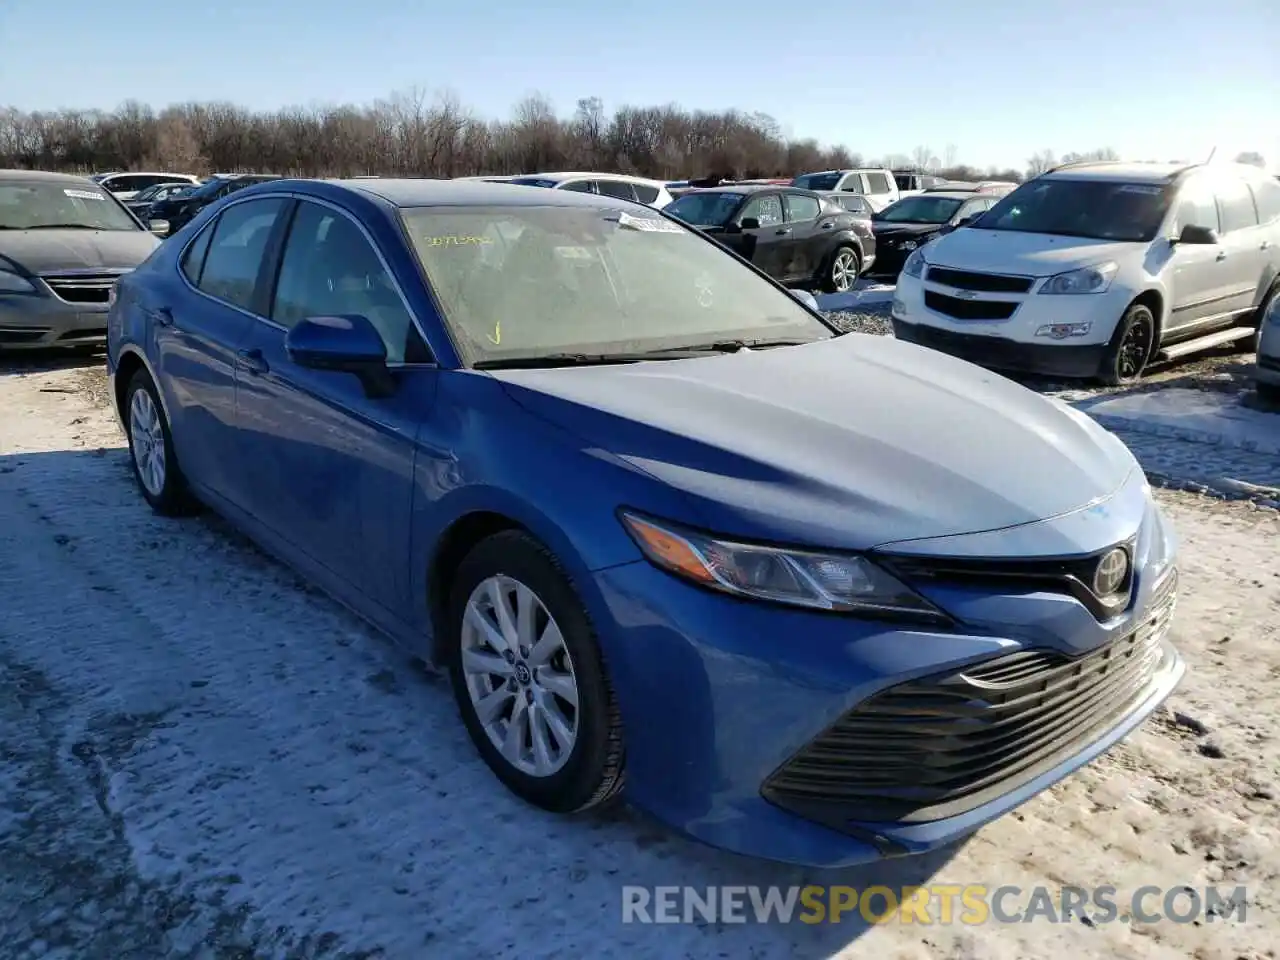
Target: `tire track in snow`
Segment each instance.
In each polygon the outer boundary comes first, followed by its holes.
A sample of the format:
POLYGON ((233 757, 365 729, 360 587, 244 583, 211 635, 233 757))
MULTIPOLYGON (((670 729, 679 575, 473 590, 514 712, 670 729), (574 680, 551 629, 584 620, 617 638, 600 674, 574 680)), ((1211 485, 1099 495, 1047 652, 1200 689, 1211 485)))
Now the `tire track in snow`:
MULTIPOLYGON (((152 926, 176 956, 216 933, 224 950, 247 949, 255 956, 351 956, 366 950, 388 957, 447 956, 701 956, 786 957, 837 950, 854 931, 807 928, 623 926, 619 920, 622 884, 793 883, 796 871, 732 858, 683 841, 627 815, 563 819, 528 808, 506 793, 478 759, 463 731, 446 684, 428 678, 381 637, 211 519, 165 520, 151 515, 132 485, 125 451, 59 450, 12 455, 21 437, 3 439, 0 481, 0 652, 44 676, 69 706, 60 718, 60 770, 79 774, 80 807, 63 831, 72 839, 94 818, 125 842, 136 880, 185 905, 134 919, 137 930, 152 926)), ((58 446, 53 411, 63 415, 68 400, 36 396, 40 447, 58 446)), ((36 377, 0 380, 0 404, 20 388, 30 403, 36 377)), ((98 439, 120 443, 98 423, 98 439)))

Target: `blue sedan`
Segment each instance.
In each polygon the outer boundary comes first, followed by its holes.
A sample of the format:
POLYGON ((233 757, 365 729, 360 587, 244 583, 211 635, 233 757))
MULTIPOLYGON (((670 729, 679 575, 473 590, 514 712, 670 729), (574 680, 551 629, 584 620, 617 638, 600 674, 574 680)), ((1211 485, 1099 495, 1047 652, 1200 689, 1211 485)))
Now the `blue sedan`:
POLYGON ((210 206, 119 284, 109 314, 109 374, 142 496, 162 515, 209 507, 415 653, 448 670, 466 731, 498 779, 531 804, 567 814, 620 796, 698 839, 750 855, 829 867, 918 852, 956 841, 1088 762, 1135 728, 1173 689, 1185 668, 1166 638, 1177 591, 1174 537, 1130 451, 1085 416, 971 364, 894 339, 839 334, 807 303, 710 240, 657 211, 608 197, 477 182, 384 180, 264 182, 210 206))

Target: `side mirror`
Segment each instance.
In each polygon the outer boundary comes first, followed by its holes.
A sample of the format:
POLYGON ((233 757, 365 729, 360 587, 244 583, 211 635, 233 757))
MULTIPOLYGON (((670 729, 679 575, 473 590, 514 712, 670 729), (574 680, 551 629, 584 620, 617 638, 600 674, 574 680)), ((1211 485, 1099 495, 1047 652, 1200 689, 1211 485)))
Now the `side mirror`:
POLYGON ((799 289, 795 289, 790 291, 793 297, 806 307, 815 312, 819 312, 819 306, 818 302, 813 294, 807 290, 799 289))
POLYGON ((1173 242, 1177 244, 1208 245, 1218 243, 1218 237, 1216 232, 1210 228, 1193 224, 1189 224, 1184 226, 1179 236, 1173 242))
POLYGON ((746 230, 752 230, 761 228, 758 218, 752 217, 746 217, 741 220, 740 225, 741 229, 746 230))
POLYGON ((361 381, 367 395, 374 397, 385 397, 395 392, 395 380, 387 364, 386 348, 381 336, 366 317, 357 315, 321 316, 305 318, 293 327, 286 336, 285 347, 291 361, 301 367, 317 370, 352 373, 361 381))
POLYGON ((169 230, 169 226, 168 221, 162 220, 150 220, 148 224, 150 231, 154 234, 161 237, 167 237, 169 230))

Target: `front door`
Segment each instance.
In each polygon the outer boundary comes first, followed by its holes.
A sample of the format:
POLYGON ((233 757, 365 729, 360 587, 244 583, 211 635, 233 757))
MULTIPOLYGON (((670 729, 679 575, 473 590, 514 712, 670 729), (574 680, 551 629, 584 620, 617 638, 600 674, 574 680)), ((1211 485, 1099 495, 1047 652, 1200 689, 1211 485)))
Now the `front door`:
POLYGON ((1207 319, 1225 308, 1221 305, 1230 297, 1229 277, 1226 265, 1226 252, 1221 242, 1219 212, 1212 189, 1202 177, 1187 182, 1181 191, 1169 235, 1176 239, 1186 226, 1199 226, 1212 230, 1220 242, 1212 244, 1175 244, 1170 255, 1171 299, 1168 318, 1164 329, 1165 337, 1174 339, 1193 336, 1207 319))
POLYGON ((758 226, 724 238, 732 243, 736 237, 747 242, 751 252, 748 257, 755 266, 776 279, 782 279, 790 249, 790 231, 786 224, 780 194, 771 193, 754 196, 743 206, 736 218, 739 222, 751 218, 758 220, 758 226))
POLYGON ((236 412, 243 460, 251 476, 252 513, 288 545, 379 605, 403 616, 415 585, 408 582, 415 437, 419 423, 431 416, 437 376, 402 296, 367 235, 347 213, 306 200, 299 201, 283 250, 268 322, 257 322, 245 342, 237 384, 236 412), (398 389, 391 397, 369 397, 355 375, 308 369, 293 364, 286 350, 287 331, 307 316, 359 315, 368 319, 384 338, 390 363, 397 368, 398 389))
POLYGON ((254 297, 269 238, 286 201, 282 198, 265 198, 232 205, 203 227, 179 259, 182 278, 175 277, 142 307, 151 314, 160 382, 166 386, 165 401, 177 455, 187 474, 217 494, 235 502, 239 478, 235 473, 234 399, 236 353, 253 326, 254 297))

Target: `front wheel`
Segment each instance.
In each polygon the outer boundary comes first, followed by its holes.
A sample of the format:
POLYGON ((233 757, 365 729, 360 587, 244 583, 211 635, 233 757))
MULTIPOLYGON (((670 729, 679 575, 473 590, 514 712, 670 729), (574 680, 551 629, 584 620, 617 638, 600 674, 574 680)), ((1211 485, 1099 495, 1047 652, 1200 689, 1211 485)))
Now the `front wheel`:
POLYGON ((1116 386, 1134 382, 1140 378, 1153 352, 1155 341, 1155 318, 1151 310, 1142 303, 1131 304, 1120 320, 1104 357, 1099 373, 1099 378, 1105 385, 1116 386))
POLYGON ((591 623, 569 580, 552 554, 526 533, 507 530, 478 543, 460 564, 452 586, 447 624, 450 676, 462 719, 475 746, 496 776, 521 799, 552 812, 569 813, 596 807, 617 797, 623 785, 624 755, 620 714, 591 623))
POLYGON ((857 250, 847 245, 842 245, 835 250, 831 256, 827 268, 823 271, 822 286, 825 293, 841 293, 850 291, 857 281, 861 268, 860 257, 857 250))

